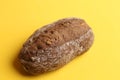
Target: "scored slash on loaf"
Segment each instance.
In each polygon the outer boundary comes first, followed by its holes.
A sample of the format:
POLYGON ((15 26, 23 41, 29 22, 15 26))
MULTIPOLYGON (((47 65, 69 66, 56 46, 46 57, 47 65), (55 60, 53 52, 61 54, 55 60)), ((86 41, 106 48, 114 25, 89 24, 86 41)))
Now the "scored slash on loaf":
POLYGON ((65 18, 60 20, 59 20, 51 24, 49 24, 35 31, 27 40, 24 44, 22 48, 18 57, 19 61, 22 65, 25 70, 26 71, 31 74, 40 74, 46 72, 52 71, 60 68, 69 62, 77 56, 83 53, 88 50, 91 46, 93 42, 94 38, 94 36, 92 30, 83 19, 75 18, 65 18))

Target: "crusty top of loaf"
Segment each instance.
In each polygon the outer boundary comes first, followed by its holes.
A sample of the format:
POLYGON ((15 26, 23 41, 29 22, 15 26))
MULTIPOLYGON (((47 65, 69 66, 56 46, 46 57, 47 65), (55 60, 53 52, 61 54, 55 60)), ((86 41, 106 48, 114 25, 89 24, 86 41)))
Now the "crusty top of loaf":
POLYGON ((89 29, 88 25, 86 24, 84 20, 76 18, 67 18, 63 19, 53 23, 54 24, 48 24, 50 25, 43 26, 43 28, 38 29, 28 40, 30 41, 26 41, 25 45, 28 46, 26 45, 31 45, 31 43, 33 47, 36 46, 37 46, 38 49, 46 49, 44 48, 59 46, 66 42, 70 40, 76 40, 74 39, 78 38, 88 31, 89 29))

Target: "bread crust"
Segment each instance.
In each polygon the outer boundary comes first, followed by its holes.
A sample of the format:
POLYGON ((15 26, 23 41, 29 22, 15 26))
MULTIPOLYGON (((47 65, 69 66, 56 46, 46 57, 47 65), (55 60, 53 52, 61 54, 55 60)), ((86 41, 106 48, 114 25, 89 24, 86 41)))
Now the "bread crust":
POLYGON ((67 18, 59 20, 58 21, 51 24, 49 24, 35 31, 27 40, 24 44, 23 47, 20 52, 19 57, 18 57, 20 62, 23 66, 26 71, 31 74, 38 74, 46 72, 51 71, 58 69, 63 66, 69 62, 77 56, 83 53, 88 50, 91 46, 93 42, 94 38, 94 37, 93 33, 91 29, 86 23, 84 20, 77 18, 67 18))

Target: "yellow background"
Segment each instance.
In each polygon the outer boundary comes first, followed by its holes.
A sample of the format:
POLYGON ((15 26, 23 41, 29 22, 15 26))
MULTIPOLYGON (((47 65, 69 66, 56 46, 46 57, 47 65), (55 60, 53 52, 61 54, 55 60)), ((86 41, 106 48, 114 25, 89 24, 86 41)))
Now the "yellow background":
POLYGON ((120 80, 120 0, 0 0, 0 80, 120 80), (36 76, 31 76, 23 74, 14 66, 15 59, 19 53, 20 48, 21 49, 22 45, 25 41, 34 31, 35 30, 42 26, 55 21, 62 18, 69 17, 74 17, 84 18, 86 22, 90 25, 94 32, 95 36, 95 40, 93 45, 89 51, 83 55, 82 55, 78 57, 62 68, 58 70, 44 74, 36 76))

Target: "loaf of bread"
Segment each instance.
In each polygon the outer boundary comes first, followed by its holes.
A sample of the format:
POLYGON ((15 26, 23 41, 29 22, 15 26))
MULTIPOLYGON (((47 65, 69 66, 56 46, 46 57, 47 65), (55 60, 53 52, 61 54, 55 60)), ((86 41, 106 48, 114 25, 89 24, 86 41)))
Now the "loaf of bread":
POLYGON ((66 18, 57 21, 51 24, 49 24, 35 31, 27 40, 24 44, 22 49, 21 49, 20 53, 18 57, 20 62, 25 70, 26 71, 31 74, 40 74, 46 72, 52 71, 58 69, 62 67, 73 59, 77 56, 83 53, 88 50, 91 46, 93 42, 94 38, 94 37, 93 33, 91 29, 86 23, 83 19, 75 18, 66 18))

